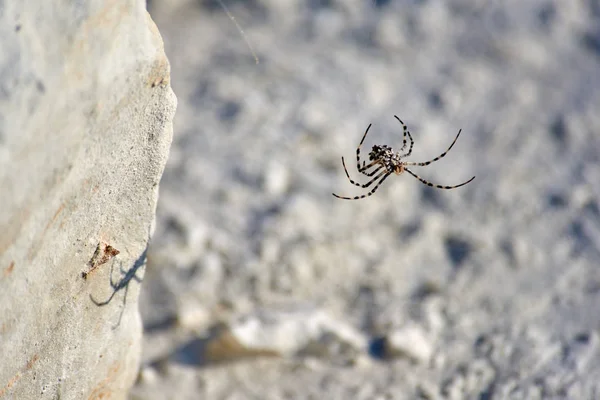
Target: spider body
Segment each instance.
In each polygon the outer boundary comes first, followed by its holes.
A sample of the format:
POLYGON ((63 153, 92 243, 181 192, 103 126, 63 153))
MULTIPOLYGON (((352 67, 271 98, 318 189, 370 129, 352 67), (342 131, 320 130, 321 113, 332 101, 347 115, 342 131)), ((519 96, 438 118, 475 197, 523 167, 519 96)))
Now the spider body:
POLYGON ((397 116, 393 116, 403 125, 403 146, 397 153, 390 146, 384 145, 374 145, 368 156, 370 163, 363 161, 361 166, 360 155, 360 149, 366 137, 371 125, 368 126, 357 149, 357 168, 360 173, 369 177, 376 176, 364 185, 356 182, 351 179, 345 164, 344 158, 342 156, 342 163, 347 177, 351 183, 362 188, 366 188, 377 182, 372 190, 364 195, 352 197, 346 197, 333 194, 337 198, 349 200, 358 200, 372 195, 385 180, 393 173, 399 175, 406 171, 425 185, 442 189, 453 189, 467 184, 472 181, 475 177, 458 185, 450 186, 444 186, 432 183, 420 177, 407 168, 405 166, 426 166, 444 157, 454 145, 461 133, 461 129, 447 150, 439 156, 427 162, 410 162, 402 160, 411 154, 414 142, 411 135, 406 126, 397 116), (409 138, 410 144, 408 151, 404 154, 403 152, 407 145, 407 137, 409 138))
MULTIPOLYGON (((387 172, 392 173, 399 175, 404 171, 404 168, 401 161, 401 157, 400 153, 395 153, 390 146, 384 145, 374 145, 369 155, 369 159, 376 162, 384 167, 387 172)), ((363 164, 364 167, 364 161, 363 164)))

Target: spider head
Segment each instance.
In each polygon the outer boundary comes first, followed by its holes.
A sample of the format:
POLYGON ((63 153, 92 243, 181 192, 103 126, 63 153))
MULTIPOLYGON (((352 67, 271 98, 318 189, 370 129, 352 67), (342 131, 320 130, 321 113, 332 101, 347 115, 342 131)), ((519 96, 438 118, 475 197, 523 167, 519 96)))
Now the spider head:
POLYGON ((392 150, 393 149, 389 146, 385 145, 374 145, 372 148, 371 152, 369 154, 369 158, 371 161, 378 160, 383 158, 387 155, 389 155, 392 150))

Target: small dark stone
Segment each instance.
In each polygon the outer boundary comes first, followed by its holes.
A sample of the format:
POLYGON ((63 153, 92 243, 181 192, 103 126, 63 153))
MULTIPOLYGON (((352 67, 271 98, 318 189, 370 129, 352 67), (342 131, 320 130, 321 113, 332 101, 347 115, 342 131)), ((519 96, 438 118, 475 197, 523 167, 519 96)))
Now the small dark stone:
POLYGON ((383 360, 386 356, 386 339, 384 336, 380 336, 371 339, 368 350, 369 355, 376 359, 383 360))
POLYGON ((544 4, 540 9, 538 13, 538 19, 542 27, 548 27, 554 22, 556 15, 556 9, 553 3, 544 4))
POLYGON ((587 32, 582 35, 580 40, 582 47, 594 55, 600 57, 600 32, 587 32))
POLYGON ((44 93, 46 89, 45 90, 45 86, 42 81, 38 80, 36 84, 36 86, 39 92, 44 93))
POLYGON ((442 110, 444 108, 444 104, 441 96, 439 92, 440 91, 435 90, 431 92, 430 92, 428 96, 428 103, 431 108, 438 111, 442 110))
POLYGON ((445 241, 445 246, 447 254, 454 267, 458 268, 462 265, 469 256, 472 251, 472 247, 470 243, 462 239, 456 237, 448 236, 445 241))
POLYGON ((377 8, 382 8, 388 5, 391 1, 392 0, 373 0, 373 5, 377 8))
POLYGON ((564 119, 562 115, 560 115, 553 121, 550 127, 550 132, 553 137, 558 143, 559 145, 563 146, 567 144, 568 137, 568 133, 566 125, 564 119))
POLYGON ((578 333, 574 338, 574 340, 578 343, 585 344, 589 343, 590 339, 590 337, 589 333, 578 333))
POLYGON ((220 118, 223 120, 233 120, 238 115, 241 110, 241 107, 239 103, 231 101, 229 101, 224 104, 219 113, 220 118))
POLYGON ((557 208, 563 208, 568 205, 568 201, 565 197, 564 195, 557 193, 552 193, 548 195, 547 200, 549 206, 557 208))

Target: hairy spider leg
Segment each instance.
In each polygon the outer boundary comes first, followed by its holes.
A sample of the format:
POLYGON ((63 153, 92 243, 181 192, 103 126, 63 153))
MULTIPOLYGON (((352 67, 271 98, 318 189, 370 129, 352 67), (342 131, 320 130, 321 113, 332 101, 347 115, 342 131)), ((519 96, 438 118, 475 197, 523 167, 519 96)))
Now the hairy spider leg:
POLYGON ((377 176, 377 178, 383 176, 381 179, 375 186, 371 191, 364 195, 352 197, 345 197, 337 195, 334 193, 332 193, 336 198, 350 200, 358 200, 372 195, 379 187, 391 174, 391 172, 385 171, 382 172, 382 173, 377 176))
MULTIPOLYGON (((357 168, 359 172, 367 176, 373 176, 380 169, 377 168, 369 173, 365 172, 370 168, 380 163, 380 160, 374 160, 367 165, 365 160, 362 164, 362 168, 360 164, 360 149, 363 143, 372 124, 369 124, 361 140, 357 149, 357 168)), ((342 162, 344 162, 343 157, 342 158, 342 162)))
POLYGON ((414 143, 413 139, 406 125, 395 114, 394 117, 400 122, 403 127, 403 144, 399 151, 399 153, 403 151, 406 147, 407 142, 406 139, 407 134, 410 140, 410 146, 408 152, 405 154, 401 155, 401 157, 405 157, 409 156, 412 152, 413 147, 414 143))
POLYGON ((382 167, 383 165, 380 159, 378 159, 373 161, 369 164, 360 169, 359 172, 369 177, 375 175, 375 173, 381 168, 376 168, 370 172, 365 172, 369 169, 378 165, 382 167))
POLYGON ((371 176, 375 174, 373 173, 368 173, 364 172, 366 171, 374 166, 375 166, 380 163, 380 160, 378 159, 373 161, 367 165, 364 164, 366 164, 363 160, 363 167, 358 169, 359 172, 364 174, 368 176, 371 176))
POLYGON ((424 184, 430 187, 435 187, 439 189, 452 189, 460 187, 465 185, 469 183, 475 179, 475 176, 470 179, 467 181, 457 185, 453 186, 444 186, 436 184, 434 184, 420 177, 405 167, 404 170, 420 181, 424 184))
MULTIPOLYGON (((373 182, 379 178, 379 176, 378 176, 374 178, 364 185, 356 182, 352 180, 347 170, 343 157, 342 158, 342 162, 346 175, 350 182, 351 183, 355 185, 360 187, 365 188, 371 185, 373 182)), ((372 172, 370 176, 374 175, 375 173, 383 168, 383 165, 381 165, 372 172)))
POLYGON ((444 157, 450 150, 456 142, 462 130, 463 129, 461 129, 447 150, 439 156, 429 161, 425 162, 404 162, 404 166, 405 165, 426 166, 444 157))
MULTIPOLYGON (((357 159, 357 168, 359 172, 363 172, 361 171, 360 158, 360 149, 365 139, 372 124, 369 124, 358 146, 356 151, 357 159)), ((364 161, 363 164, 362 170, 366 170, 364 161)), ((373 163, 369 164, 372 165, 373 163)))

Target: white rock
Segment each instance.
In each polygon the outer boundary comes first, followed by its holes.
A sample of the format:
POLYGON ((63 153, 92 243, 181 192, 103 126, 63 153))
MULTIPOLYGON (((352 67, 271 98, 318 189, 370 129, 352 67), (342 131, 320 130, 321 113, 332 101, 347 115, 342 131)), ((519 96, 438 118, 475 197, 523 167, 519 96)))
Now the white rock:
POLYGON ((238 344, 240 354, 256 353, 275 354, 285 357, 300 355, 307 355, 323 357, 332 357, 341 356, 347 358, 364 351, 367 344, 366 338, 360 333, 347 324, 334 319, 324 312, 312 307, 296 307, 287 309, 271 310, 261 310, 245 316, 230 324, 224 332, 224 337, 230 342, 233 337, 238 344))
POLYGON ((176 100, 169 86, 169 65, 159 33, 146 12, 143 0, 66 2, 52 0, 35 2, 8 0, 0 5, 0 80, 2 84, 0 99, 0 267, 0 328, 0 399, 38 399, 42 390, 46 398, 76 399, 97 398, 125 398, 138 373, 142 329, 137 302, 147 246, 155 211, 159 183, 169 151, 176 100), (117 256, 92 258, 101 241, 119 251, 117 256), (82 268, 90 268, 85 280, 81 275, 82 268))
POLYGON ((389 355, 395 356, 404 355, 409 357, 421 363, 428 363, 434 353, 433 345, 427 335, 421 327, 417 325, 412 324, 395 331, 386 337, 386 349, 389 355))
POLYGON ((286 166, 276 161, 271 161, 265 173, 264 181, 265 189, 269 194, 275 196, 283 194, 287 190, 289 183, 289 172, 286 166))

